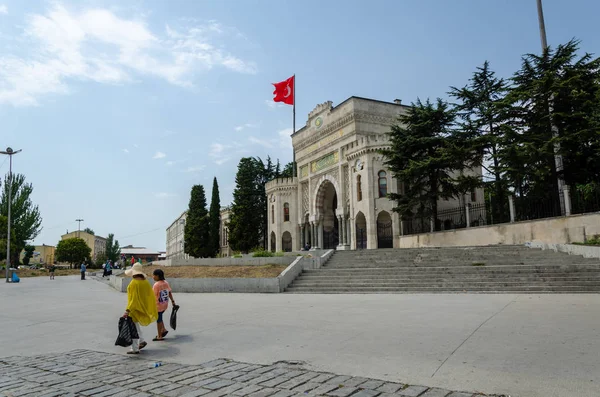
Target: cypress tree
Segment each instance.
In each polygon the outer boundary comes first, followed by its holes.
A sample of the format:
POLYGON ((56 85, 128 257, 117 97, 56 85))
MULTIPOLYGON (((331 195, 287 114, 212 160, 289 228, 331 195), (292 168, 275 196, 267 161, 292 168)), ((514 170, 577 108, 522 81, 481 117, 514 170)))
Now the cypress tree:
POLYGON ((196 185, 192 187, 187 218, 184 230, 184 252, 196 258, 205 257, 210 257, 211 252, 209 246, 209 223, 208 212, 206 208, 206 199, 203 185, 196 185))
POLYGON ((252 158, 242 158, 238 165, 238 170, 236 176, 236 186, 233 193, 233 201, 229 229, 229 239, 232 249, 247 253, 252 249, 258 247, 262 236, 262 229, 261 231, 263 207, 262 200, 264 189, 260 190, 260 185, 257 181, 260 169, 257 165, 257 161, 252 158))
POLYGON ((220 248, 220 204, 219 189, 216 176, 214 177, 213 184, 211 201, 209 213, 209 219, 210 229, 209 233, 210 241, 209 245, 211 257, 216 257, 219 252, 220 248))

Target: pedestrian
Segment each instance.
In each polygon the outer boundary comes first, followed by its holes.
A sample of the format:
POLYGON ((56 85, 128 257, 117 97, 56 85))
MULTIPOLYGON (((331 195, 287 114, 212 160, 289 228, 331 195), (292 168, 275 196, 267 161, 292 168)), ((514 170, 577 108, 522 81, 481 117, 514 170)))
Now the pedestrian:
POLYGON ((55 273, 56 267, 54 264, 51 264, 49 268, 49 272, 50 280, 54 280, 55 273))
POLYGON ((107 273, 107 267, 109 262, 107 259, 106 263, 104 263, 102 264, 103 272, 103 276, 102 276, 103 278, 106 277, 107 273))
POLYGON ((85 276, 86 268, 85 262, 82 262, 80 269, 81 275, 81 280, 85 280, 85 276))
POLYGON ((109 262, 108 260, 105 266, 105 269, 104 269, 106 276, 108 276, 112 275, 112 268, 110 260, 109 262))
POLYGON ((155 282, 153 286, 154 295, 155 295, 158 313, 157 328, 157 335, 152 341, 162 341, 168 333, 163 321, 163 314, 168 308, 168 300, 170 299, 174 307, 175 303, 170 286, 166 280, 162 269, 155 269, 153 272, 153 278, 155 282))
POLYGON ((138 334, 138 339, 133 339, 132 348, 127 354, 139 354, 140 350, 144 348, 147 344, 142 335, 141 326, 147 326, 158 319, 158 315, 156 302, 152 288, 143 271, 142 265, 134 263, 133 267, 125 272, 126 276, 132 277, 132 281, 128 284, 127 292, 128 302, 126 310, 123 317, 130 317, 134 323, 138 334))
POLYGON ((132 267, 135 263, 135 259, 133 255, 132 254, 131 261, 131 262, 132 267))

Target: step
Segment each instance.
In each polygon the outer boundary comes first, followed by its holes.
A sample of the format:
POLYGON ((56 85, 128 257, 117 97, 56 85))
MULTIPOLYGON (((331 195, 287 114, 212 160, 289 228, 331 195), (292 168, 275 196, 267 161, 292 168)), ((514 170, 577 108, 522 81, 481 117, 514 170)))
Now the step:
POLYGON ((600 280, 547 281, 540 281, 530 280, 524 281, 514 280, 492 281, 488 280, 484 281, 468 281, 468 282, 457 280, 452 281, 430 282, 413 281, 397 282, 358 282, 350 283, 340 282, 318 283, 304 283, 298 284, 294 283, 293 287, 313 287, 317 288, 356 287, 418 287, 457 288, 469 288, 482 287, 501 288, 519 285, 546 286, 592 286, 600 288, 600 280))
POLYGON ((524 286, 506 287, 499 289, 492 289, 485 287, 460 288, 452 287, 442 289, 435 287, 358 287, 354 288, 342 287, 317 289, 313 288, 289 287, 285 292, 326 293, 370 293, 375 292, 380 293, 411 292, 431 292, 435 293, 454 292, 474 292, 487 293, 492 292, 515 293, 557 292, 572 293, 596 293, 600 292, 600 287, 594 286, 566 286, 568 287, 553 286, 549 287, 545 286, 534 286, 522 285, 524 286))

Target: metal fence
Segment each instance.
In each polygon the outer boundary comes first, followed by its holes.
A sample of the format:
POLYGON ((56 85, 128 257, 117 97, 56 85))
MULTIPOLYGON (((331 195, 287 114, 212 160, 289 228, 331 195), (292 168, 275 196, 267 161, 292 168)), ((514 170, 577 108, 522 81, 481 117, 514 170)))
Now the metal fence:
POLYGON ((523 221, 541 219, 561 216, 561 204, 557 195, 551 194, 544 196, 534 196, 514 197, 515 215, 515 221, 523 221))
POLYGON ((600 211, 600 184, 595 184, 595 188, 578 188, 576 187, 571 190, 571 214, 580 214, 600 211))

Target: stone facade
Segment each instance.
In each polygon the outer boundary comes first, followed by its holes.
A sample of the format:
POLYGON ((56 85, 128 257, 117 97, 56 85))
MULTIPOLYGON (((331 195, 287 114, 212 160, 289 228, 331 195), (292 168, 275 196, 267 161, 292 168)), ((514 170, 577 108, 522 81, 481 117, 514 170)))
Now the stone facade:
POLYGON ((106 238, 99 236, 87 233, 83 231, 75 231, 61 236, 61 240, 72 238, 79 238, 83 239, 91 250, 91 256, 94 261, 102 254, 106 253, 106 238))
POLYGON ((167 239, 166 244, 167 252, 166 259, 188 259, 188 255, 184 253, 184 232, 187 215, 187 211, 185 211, 166 229, 167 239))
POLYGON ((220 212, 220 252, 221 256, 228 257, 232 255, 232 251, 229 244, 228 240, 229 232, 229 223, 231 212, 229 207, 223 207, 220 212))
MULTIPOLYGON (((390 126, 396 122, 399 115, 408 108, 398 101, 388 102, 356 97, 351 97, 334 108, 331 101, 319 105, 309 114, 306 125, 292 135, 292 142, 298 167, 297 172, 298 177, 277 179, 267 183, 269 248, 273 251, 286 251, 299 250, 307 245, 314 249, 369 249, 398 247, 400 237, 407 226, 401 223, 398 215, 392 211, 394 204, 385 194, 398 192, 398 184, 384 164, 384 160, 378 150, 388 147, 390 126)), ((464 204, 464 200, 440 200, 438 204, 440 210, 451 208, 464 204)), ((483 190, 471 194, 471 200, 476 203, 483 202, 483 190)), ((481 170, 468 170, 474 173, 481 175, 481 170)))

